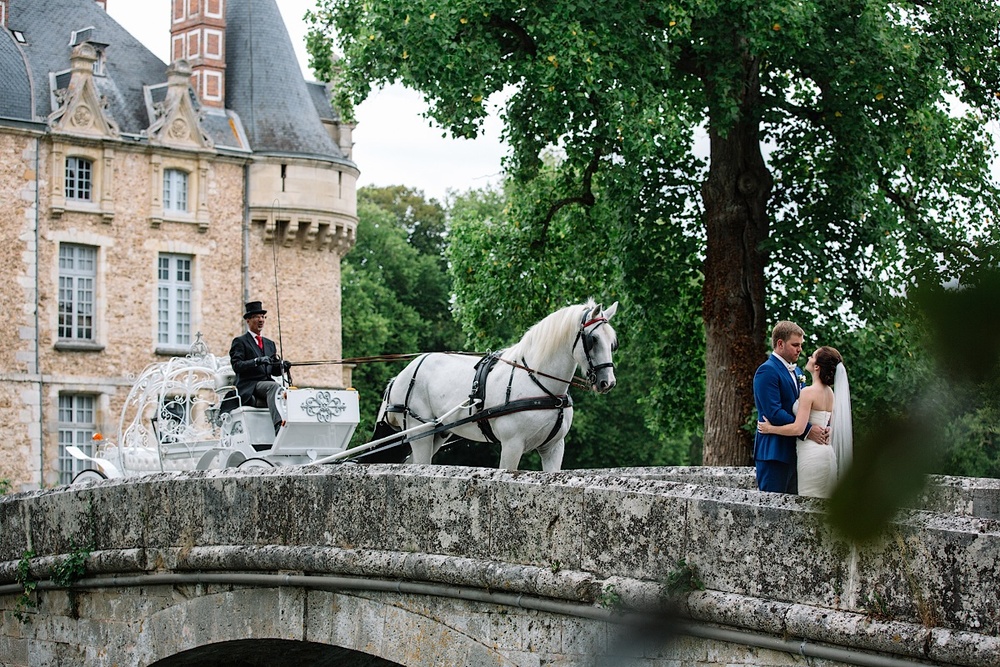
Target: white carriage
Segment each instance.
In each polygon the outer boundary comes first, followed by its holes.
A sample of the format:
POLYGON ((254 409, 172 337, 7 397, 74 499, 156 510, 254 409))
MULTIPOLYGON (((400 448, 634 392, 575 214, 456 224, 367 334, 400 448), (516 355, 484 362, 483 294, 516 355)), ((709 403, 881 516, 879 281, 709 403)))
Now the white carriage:
POLYGON ((77 475, 73 482, 166 472, 233 467, 266 467, 307 464, 345 452, 360 418, 358 396, 354 389, 317 389, 288 387, 279 392, 278 405, 283 421, 276 435, 268 409, 240 405, 234 386, 235 377, 228 358, 212 355, 199 337, 189 355, 151 364, 137 377, 122 409, 117 439, 98 439, 94 457, 88 456, 77 447, 66 448, 73 456, 88 462, 88 468, 77 475))

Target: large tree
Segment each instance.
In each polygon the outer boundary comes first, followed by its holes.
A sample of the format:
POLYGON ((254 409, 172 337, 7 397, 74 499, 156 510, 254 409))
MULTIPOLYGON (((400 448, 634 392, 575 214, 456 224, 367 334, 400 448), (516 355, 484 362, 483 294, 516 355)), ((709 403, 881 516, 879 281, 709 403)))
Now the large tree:
MULTIPOLYGON (((450 282, 444 263, 443 243, 440 239, 444 229, 444 208, 434 200, 427 201, 422 192, 400 186, 362 188, 358 193, 359 220, 356 245, 342 262, 342 297, 344 357, 351 358, 457 349, 462 345, 463 337, 449 310, 450 282), (437 233, 419 233, 433 228, 437 233)), ((366 443, 371 437, 375 415, 388 380, 402 369, 403 362, 385 363, 366 362, 357 365, 353 372, 353 384, 361 393, 362 421, 353 440, 354 444, 366 443)))
MULTIPOLYGON (((785 0, 655 1, 565 0, 523 4, 494 0, 319 0, 309 45, 319 74, 338 79, 340 108, 346 113, 375 86, 398 81, 425 93, 433 119, 459 137, 475 135, 487 113, 486 100, 506 88, 505 137, 512 149, 507 167, 516 179, 531 180, 539 171, 543 151, 556 145, 564 154, 561 186, 519 223, 536 227, 538 243, 543 248, 554 216, 566 206, 593 206, 602 193, 634 217, 636 229, 621 231, 641 256, 653 256, 648 242, 658 223, 673 226, 703 243, 702 303, 705 343, 704 463, 714 465, 748 463, 750 434, 743 426, 752 410, 751 377, 765 354, 768 285, 780 286, 784 306, 777 313, 830 313, 846 302, 857 312, 876 315, 883 293, 910 288, 916 269, 933 271, 942 278, 959 277, 970 266, 991 259, 994 211, 1000 202, 988 165, 995 150, 985 128, 1000 111, 1000 12, 994 0, 785 0), (707 135, 707 166, 701 169, 692 149, 700 132, 707 135), (677 197, 693 180, 701 184, 700 204, 677 197), (344 60, 332 59, 332 34, 336 36, 344 60), (685 225, 693 211, 701 219, 698 228, 685 225)), ((632 274, 631 284, 645 284, 646 308, 653 308, 655 286, 632 274)))

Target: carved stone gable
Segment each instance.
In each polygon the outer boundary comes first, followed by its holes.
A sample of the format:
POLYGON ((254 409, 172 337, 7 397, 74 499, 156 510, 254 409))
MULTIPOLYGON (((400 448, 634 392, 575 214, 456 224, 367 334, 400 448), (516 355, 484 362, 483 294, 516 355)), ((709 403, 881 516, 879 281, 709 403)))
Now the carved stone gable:
POLYGON ((190 93, 191 66, 184 60, 176 60, 167 71, 168 81, 166 95, 163 101, 154 105, 155 119, 146 132, 151 144, 171 147, 193 149, 213 149, 214 143, 201 127, 199 112, 195 110, 190 93))
POLYGON ((74 47, 71 56, 71 77, 67 88, 55 92, 59 107, 48 118, 48 124, 53 132, 83 136, 117 138, 120 134, 119 128, 107 111, 107 101, 98 91, 94 81, 93 68, 99 57, 94 46, 86 42, 74 47))

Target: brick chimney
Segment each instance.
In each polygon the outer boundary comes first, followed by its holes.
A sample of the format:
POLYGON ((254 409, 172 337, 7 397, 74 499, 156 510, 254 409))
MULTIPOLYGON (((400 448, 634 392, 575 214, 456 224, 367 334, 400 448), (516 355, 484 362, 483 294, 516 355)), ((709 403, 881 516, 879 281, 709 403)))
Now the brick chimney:
POLYGON ((0 28, 6 28, 8 21, 8 12, 9 0, 0 0, 0 28))
POLYGON ((106 0, 96 0, 97 4, 103 9, 106 11, 107 9, 107 4, 106 0))
POLYGON ((193 69, 192 82, 202 104, 209 107, 225 108, 225 0, 172 0, 171 37, 171 62, 186 59, 193 69))

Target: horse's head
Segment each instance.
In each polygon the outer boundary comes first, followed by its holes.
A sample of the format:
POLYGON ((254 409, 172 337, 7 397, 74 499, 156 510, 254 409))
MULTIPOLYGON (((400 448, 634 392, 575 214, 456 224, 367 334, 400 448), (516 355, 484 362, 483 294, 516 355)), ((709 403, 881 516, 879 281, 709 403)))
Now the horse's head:
POLYGON ((584 370, 593 390, 600 393, 607 393, 616 385, 612 356, 618 346, 616 333, 609 323, 618 308, 618 302, 616 302, 605 311, 600 304, 587 309, 583 313, 573 350, 573 354, 580 368, 584 370))

